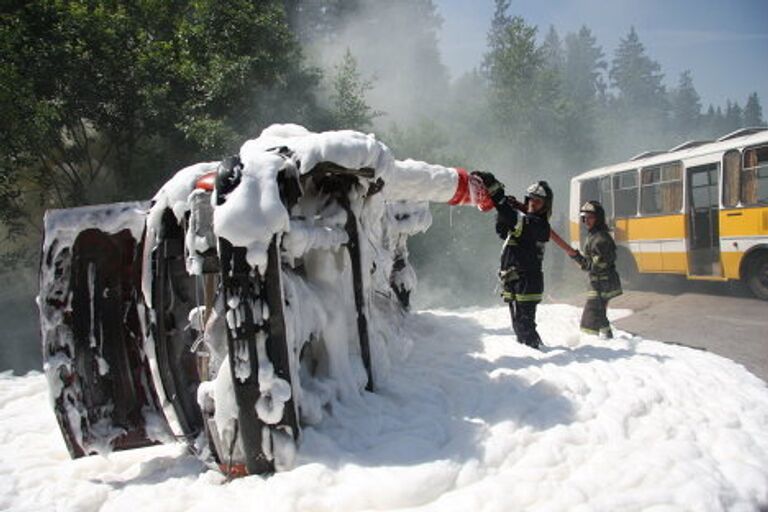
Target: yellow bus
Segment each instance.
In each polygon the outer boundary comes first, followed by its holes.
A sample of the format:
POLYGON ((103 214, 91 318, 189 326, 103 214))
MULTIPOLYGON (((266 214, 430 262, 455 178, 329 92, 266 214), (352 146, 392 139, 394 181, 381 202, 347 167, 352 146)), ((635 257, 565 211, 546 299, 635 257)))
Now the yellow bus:
POLYGON ((571 244, 579 249, 585 234, 579 220, 579 206, 588 200, 597 200, 602 203, 619 249, 617 265, 626 281, 639 274, 679 274, 691 279, 717 281, 742 280, 756 296, 768 300, 768 128, 744 128, 712 141, 690 141, 665 151, 644 152, 625 162, 588 171, 571 179, 569 216, 571 244))

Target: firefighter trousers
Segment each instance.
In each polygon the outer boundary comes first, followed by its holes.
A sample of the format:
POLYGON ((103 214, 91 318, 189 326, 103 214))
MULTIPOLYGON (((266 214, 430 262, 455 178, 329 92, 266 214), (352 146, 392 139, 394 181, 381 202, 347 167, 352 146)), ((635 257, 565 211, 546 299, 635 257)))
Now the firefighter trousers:
POLYGON ((542 342, 540 337, 536 329, 536 310, 538 302, 527 302, 511 301, 509 305, 513 329, 516 335, 518 342, 534 348, 539 348, 542 342))
POLYGON ((582 332, 595 335, 601 335, 607 338, 612 338, 612 333, 606 312, 609 299, 602 297, 598 294, 597 295, 588 297, 584 307, 580 325, 582 332))
POLYGON ((542 342, 536 328, 536 314, 537 304, 541 301, 543 289, 543 276, 541 272, 526 272, 521 274, 514 273, 514 278, 504 281, 504 291, 502 295, 509 306, 513 329, 519 342, 534 348, 539 348, 542 342))

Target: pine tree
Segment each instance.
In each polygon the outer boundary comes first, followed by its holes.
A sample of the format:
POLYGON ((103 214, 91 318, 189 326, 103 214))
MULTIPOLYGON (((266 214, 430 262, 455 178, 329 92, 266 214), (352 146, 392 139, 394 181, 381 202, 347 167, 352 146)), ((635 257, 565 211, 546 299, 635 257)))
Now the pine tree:
POLYGON ((601 47, 596 44, 596 39, 592 34, 589 28, 583 25, 577 34, 568 34, 565 39, 565 62, 564 79, 565 85, 564 92, 573 101, 579 103, 596 101, 600 92, 604 90, 603 72, 607 67, 601 47))
POLYGON ((724 123, 726 132, 731 132, 740 128, 743 127, 743 113, 742 109, 738 104, 738 102, 727 100, 726 109, 724 117, 724 123))
POLYGON ((536 27, 527 25, 522 17, 509 15, 507 11, 510 4, 509 0, 496 0, 496 9, 488 36, 488 50, 484 57, 482 68, 490 87, 490 100, 493 111, 506 136, 514 139, 519 142, 533 131, 536 98, 538 94, 536 83, 544 62, 543 52, 536 45, 536 27))
POLYGON ((732 131, 720 106, 717 106, 714 113, 713 120, 713 125, 714 137, 716 138, 726 134, 730 131, 732 131))
POLYGON ((743 111, 743 119, 744 125, 748 127, 765 126, 765 122, 762 116, 763 116, 761 104, 757 93, 753 92, 749 96, 743 111))
POLYGON ((633 26, 627 37, 621 40, 616 52, 609 74, 612 86, 618 90, 618 99, 631 110, 648 110, 663 113, 666 107, 664 95, 665 90, 662 84, 663 75, 660 71, 660 65, 646 55, 644 46, 640 41, 633 26))
POLYGON ((549 69, 554 71, 559 74, 563 72, 565 61, 565 59, 562 42, 554 26, 551 24, 549 30, 541 47, 545 66, 549 69))
POLYGON ((597 111, 599 104, 599 98, 605 87, 602 77, 607 66, 604 60, 602 50, 596 43, 596 39, 586 26, 582 26, 578 33, 567 35, 565 39, 565 60, 563 76, 563 93, 568 101, 567 113, 564 120, 564 131, 566 150, 570 162, 577 168, 586 168, 593 164, 597 154, 597 111))
MULTIPOLYGON (((369 100, 386 112, 386 120, 402 124, 436 116, 445 109, 449 86, 448 71, 441 59, 438 44, 438 35, 442 21, 432 0, 352 0, 349 7, 340 10, 346 3, 342 0, 317 0, 322 5, 336 6, 336 8, 322 11, 325 16, 335 13, 330 19, 317 24, 309 51, 321 67, 330 70, 334 64, 343 59, 344 49, 348 47, 353 49, 360 71, 363 75, 376 77, 373 89, 368 92, 369 100)), ((304 0, 305 6, 314 6, 313 0, 304 0)))
MULTIPOLYGON (((481 69, 489 85, 489 102, 497 127, 497 135, 504 143, 508 153, 514 152, 521 165, 529 168, 533 165, 545 167, 548 172, 553 170, 554 162, 543 163, 540 156, 552 157, 564 149, 564 128, 563 119, 567 108, 562 94, 561 73, 547 64, 546 53, 555 47, 545 42, 541 47, 536 42, 537 27, 526 24, 523 18, 508 14, 509 0, 496 0, 496 9, 488 36, 488 46, 481 69)), ((548 42, 553 43, 554 38, 550 37, 548 42)))
POLYGON ((374 118, 380 116, 381 112, 373 110, 366 102, 366 93, 372 89, 373 85, 371 81, 363 79, 358 69, 357 61, 348 48, 341 62, 336 67, 336 72, 333 78, 333 91, 331 95, 331 99, 333 106, 332 114, 337 128, 362 130, 370 128, 374 118))
POLYGON ((682 138, 688 138, 700 128, 701 114, 701 106, 700 97, 694 86, 690 71, 686 70, 680 76, 678 87, 673 91, 671 100, 672 112, 672 126, 675 134, 682 138))
POLYGON ((645 54, 645 50, 633 26, 626 37, 621 40, 614 54, 609 73, 610 84, 612 89, 606 99, 606 108, 601 120, 601 140, 605 141, 604 147, 607 152, 603 158, 624 158, 628 155, 655 147, 665 147, 670 143, 667 128, 669 108, 660 65, 645 54))

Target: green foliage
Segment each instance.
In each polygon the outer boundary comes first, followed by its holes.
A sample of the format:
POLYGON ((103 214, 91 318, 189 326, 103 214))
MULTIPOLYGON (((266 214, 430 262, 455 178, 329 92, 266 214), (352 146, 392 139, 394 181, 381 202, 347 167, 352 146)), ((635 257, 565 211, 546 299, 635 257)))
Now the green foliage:
POLYGON ((729 99, 726 103, 726 109, 724 117, 725 127, 725 131, 730 132, 734 131, 743 126, 743 111, 737 102, 731 102, 729 99))
POLYGON ((567 100, 568 108, 564 120, 564 153, 572 163, 572 169, 584 169, 593 164, 598 153, 597 126, 601 97, 605 92, 605 84, 603 80, 603 73, 607 67, 602 50, 596 43, 596 39, 586 26, 582 26, 577 34, 568 34, 565 39, 565 60, 563 74, 563 92, 567 100))
POLYGON ((303 44, 310 45, 326 42, 335 39, 353 15, 359 14, 361 7, 361 0, 285 0, 288 22, 303 44))
POLYGON ((537 160, 540 153, 547 150, 550 142, 559 137, 564 106, 560 92, 560 75, 557 67, 547 66, 547 56, 557 54, 558 48, 540 47, 536 44, 537 27, 527 25, 521 17, 508 15, 509 0, 496 0, 496 9, 488 36, 488 50, 484 57, 482 69, 489 83, 489 102, 501 135, 514 146, 523 165, 528 165, 537 160))
POLYGON ((509 0, 496 0, 496 11, 488 37, 488 51, 484 57, 482 68, 490 84, 490 100, 499 125, 505 127, 509 135, 530 129, 534 112, 534 100, 536 93, 536 80, 541 70, 544 59, 543 52, 536 50, 536 28, 528 25, 520 16, 510 17, 507 12, 509 0))
POLYGON ((744 125, 749 127, 760 126, 765 126, 765 121, 763 118, 762 107, 758 96, 756 92, 752 92, 749 96, 744 108, 743 114, 744 120, 744 125))
POLYGON ((660 71, 660 65, 646 55, 644 46, 640 41, 633 26, 626 38, 621 40, 615 54, 609 74, 613 86, 618 90, 618 100, 630 109, 637 110, 644 109, 648 111, 662 112, 666 109, 665 89, 662 83, 663 75, 660 71))
POLYGON ((598 131, 603 147, 600 157, 606 161, 621 161, 638 152, 651 149, 670 147, 670 139, 674 139, 669 132, 669 105, 659 64, 646 55, 645 49, 633 26, 626 38, 620 40, 610 67, 609 74, 611 88, 606 96, 604 115, 600 118, 598 131))
POLYGON ((340 64, 336 66, 336 72, 332 79, 332 89, 331 100, 333 105, 332 112, 334 123, 338 128, 362 130, 370 128, 374 119, 383 113, 373 110, 366 102, 366 93, 372 89, 373 85, 371 81, 363 79, 358 69, 357 61, 348 48, 340 64))
POLYGON ((594 106, 600 95, 605 93, 605 84, 603 80, 603 74, 607 67, 601 47, 597 44, 596 39, 592 33, 586 26, 582 26, 577 34, 568 34, 565 39, 564 92, 573 103, 581 104, 586 103, 594 106))
POLYGON ((275 121, 322 123, 323 113, 314 106, 313 90, 319 80, 318 72, 303 67, 301 52, 285 22, 281 1, 213 0, 114 2, 40 0, 27 3, 19 2, 1 15, 0 44, 4 58, 0 66, 0 149, 5 157, 0 164, 0 220, 9 239, 17 238, 31 226, 39 227, 42 208, 64 207, 118 199, 145 198, 172 171, 203 158, 212 159, 235 150, 243 140, 254 136, 263 127, 275 121))
POLYGON ((671 99, 672 127, 675 132, 683 138, 690 138, 700 129, 701 111, 701 105, 700 98, 694 86, 690 71, 687 70, 681 73, 677 89, 673 91, 671 99))
POLYGON ((551 25, 543 43, 541 47, 545 66, 557 73, 562 73, 565 63, 565 59, 562 42, 554 26, 551 25))
POLYGON ((343 60, 345 51, 350 48, 356 59, 361 77, 375 77, 375 87, 369 91, 367 101, 387 113, 374 121, 375 128, 381 128, 393 123, 418 123, 423 118, 432 118, 446 110, 446 96, 448 92, 448 73, 441 60, 438 44, 438 33, 442 21, 432 0, 293 0, 297 5, 294 10, 297 29, 310 57, 330 75, 336 72, 333 67, 343 60))

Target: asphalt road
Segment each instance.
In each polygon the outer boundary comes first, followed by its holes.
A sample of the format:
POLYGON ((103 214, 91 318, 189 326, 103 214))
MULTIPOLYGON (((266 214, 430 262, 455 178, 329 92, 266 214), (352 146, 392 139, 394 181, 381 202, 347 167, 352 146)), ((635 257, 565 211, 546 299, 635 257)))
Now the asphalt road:
POLYGON ((743 365, 753 374, 768 382, 768 302, 750 298, 698 293, 669 294, 653 292, 630 291, 611 301, 610 308, 625 308, 633 310, 633 314, 614 323, 617 328, 636 334, 644 338, 676 343, 709 351, 728 358, 743 365))

